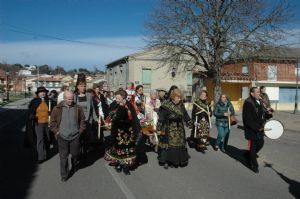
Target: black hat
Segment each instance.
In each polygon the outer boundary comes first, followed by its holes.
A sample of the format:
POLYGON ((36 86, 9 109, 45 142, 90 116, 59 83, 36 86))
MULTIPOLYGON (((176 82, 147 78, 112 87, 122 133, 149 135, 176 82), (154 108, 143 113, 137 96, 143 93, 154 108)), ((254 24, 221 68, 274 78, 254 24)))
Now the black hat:
POLYGON ((38 87, 36 92, 34 93, 38 94, 40 92, 46 92, 47 94, 48 91, 45 87, 41 86, 42 87, 38 87))

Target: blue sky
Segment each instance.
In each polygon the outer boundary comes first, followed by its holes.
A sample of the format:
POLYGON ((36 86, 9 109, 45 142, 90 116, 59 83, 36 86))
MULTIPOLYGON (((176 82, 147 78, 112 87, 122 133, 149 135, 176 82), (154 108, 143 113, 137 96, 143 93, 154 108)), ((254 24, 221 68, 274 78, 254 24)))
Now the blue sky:
MULTIPOLYGON (((145 45, 143 38, 145 32, 144 23, 153 7, 157 4, 158 0, 0 0, 0 62, 4 62, 12 64, 16 63, 38 65, 47 64, 51 66, 63 66, 67 69, 83 67, 104 69, 105 65, 110 62, 121 57, 141 50, 145 45), (82 41, 82 44, 53 39, 53 37, 70 40, 82 41)), ((300 30, 300 14, 296 12, 295 23, 291 27, 296 30, 300 30)), ((295 6, 295 10, 300 12, 300 1, 294 0, 292 2, 295 6)), ((295 40, 300 44, 300 36, 295 40)))
POLYGON ((48 64, 52 66, 60 65, 69 68, 87 67, 90 68, 97 67, 103 69, 106 64, 113 60, 134 52, 141 50, 145 45, 143 38, 144 32, 144 23, 153 7, 158 2, 155 0, 88 0, 84 1, 76 0, 0 0, 0 48, 1 52, 0 57, 0 62, 12 63, 31 64, 35 65, 48 64), (52 39, 50 37, 56 37, 71 40, 76 40, 94 44, 96 45, 74 43, 52 39))

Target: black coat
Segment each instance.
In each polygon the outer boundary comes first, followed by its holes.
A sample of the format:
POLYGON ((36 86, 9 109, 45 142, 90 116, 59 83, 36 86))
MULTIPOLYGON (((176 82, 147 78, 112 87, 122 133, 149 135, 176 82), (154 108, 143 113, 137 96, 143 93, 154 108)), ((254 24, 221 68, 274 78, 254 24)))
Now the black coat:
POLYGON ((242 115, 244 127, 245 134, 245 138, 254 140, 263 139, 264 135, 262 130, 261 132, 260 129, 263 129, 265 120, 264 119, 264 112, 263 108, 262 103, 259 104, 256 100, 256 99, 251 96, 250 95, 245 101, 243 105, 243 111, 242 115))
POLYGON ((112 135, 117 132, 118 132, 118 128, 122 128, 121 129, 125 126, 122 125, 127 125, 131 127, 133 131, 133 133, 137 136, 140 134, 141 130, 140 122, 139 121, 135 110, 133 106, 130 102, 126 101, 126 104, 130 112, 131 112, 132 120, 129 120, 128 116, 128 112, 126 108, 122 106, 119 106, 115 101, 111 104, 110 111, 111 112, 115 112, 115 116, 113 120, 112 125, 111 131, 112 135))
MULTIPOLYGON (((37 97, 31 100, 28 107, 28 113, 26 125, 26 129, 25 140, 24 142, 25 146, 35 148, 36 146, 36 137, 35 130, 34 126, 37 121, 36 114, 36 110, 42 101, 42 99, 37 97)), ((47 97, 45 98, 45 102, 48 106, 49 104, 49 100, 51 100, 51 111, 56 106, 56 102, 47 97)))
POLYGON ((96 96, 93 97, 93 101, 95 110, 97 117, 99 117, 99 114, 98 105, 101 100, 101 105, 104 116, 103 120, 104 119, 106 119, 109 114, 109 106, 106 100, 106 99, 103 94, 100 94, 100 97, 96 96))

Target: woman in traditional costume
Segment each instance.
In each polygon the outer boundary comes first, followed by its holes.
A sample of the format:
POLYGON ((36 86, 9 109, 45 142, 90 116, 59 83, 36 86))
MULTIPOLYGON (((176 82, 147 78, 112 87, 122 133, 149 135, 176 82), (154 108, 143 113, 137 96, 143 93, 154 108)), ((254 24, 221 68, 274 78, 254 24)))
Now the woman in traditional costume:
POLYGON ((143 92, 143 87, 142 85, 138 85, 137 87, 136 85, 135 92, 135 103, 140 113, 144 115, 145 113, 145 108, 146 98, 143 92))
POLYGON ((170 99, 166 101, 160 106, 159 113, 159 117, 157 126, 157 130, 160 134, 159 138, 158 151, 158 158, 160 165, 164 165, 164 168, 167 169, 169 165, 177 167, 178 166, 184 166, 188 164, 189 157, 186 145, 186 139, 184 125, 185 121, 191 128, 192 122, 182 101, 182 92, 178 89, 174 89, 170 94, 170 99))
POLYGON ((198 151, 205 153, 206 147, 209 143, 209 133, 211 125, 210 119, 211 115, 211 108, 209 103, 207 100, 207 95, 208 97, 207 91, 202 90, 200 94, 200 98, 196 100, 195 101, 193 105, 192 114, 192 120, 194 121, 194 125, 193 129, 191 133, 191 139, 195 139, 196 149, 198 151))
POLYGON ((145 107, 145 114, 146 122, 147 120, 150 124, 150 128, 152 132, 149 135, 149 139, 148 139, 150 143, 148 144, 152 145, 156 145, 157 139, 156 141, 157 136, 156 132, 156 128, 158 120, 158 113, 157 115, 160 105, 161 107, 161 103, 159 99, 158 98, 158 94, 157 90, 151 90, 150 92, 150 96, 149 100, 147 100, 145 107))
POLYGON ((135 110, 133 106, 130 102, 126 100, 127 94, 125 90, 120 90, 115 93, 115 101, 111 107, 110 113, 111 123, 111 127, 112 145, 110 149, 106 152, 105 159, 111 161, 109 166, 115 166, 115 168, 119 173, 123 170, 126 175, 130 175, 130 169, 134 167, 136 162, 136 138, 141 131, 141 129, 135 110))

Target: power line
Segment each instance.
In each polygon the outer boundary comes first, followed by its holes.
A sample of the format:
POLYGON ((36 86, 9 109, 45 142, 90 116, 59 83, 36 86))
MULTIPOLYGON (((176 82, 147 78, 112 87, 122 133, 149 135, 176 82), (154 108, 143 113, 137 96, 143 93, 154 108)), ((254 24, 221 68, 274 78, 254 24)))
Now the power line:
POLYGON ((14 25, 2 22, 0 25, 1 25, 9 27, 7 30, 9 31, 27 35, 32 35, 34 36, 47 38, 55 40, 63 41, 80 44, 85 45, 89 45, 101 47, 116 48, 124 48, 129 49, 140 50, 144 49, 142 47, 138 47, 123 45, 107 44, 101 43, 91 42, 76 40, 68 39, 61 37, 54 36, 46 34, 44 34, 36 32, 30 30, 15 26, 14 25))

